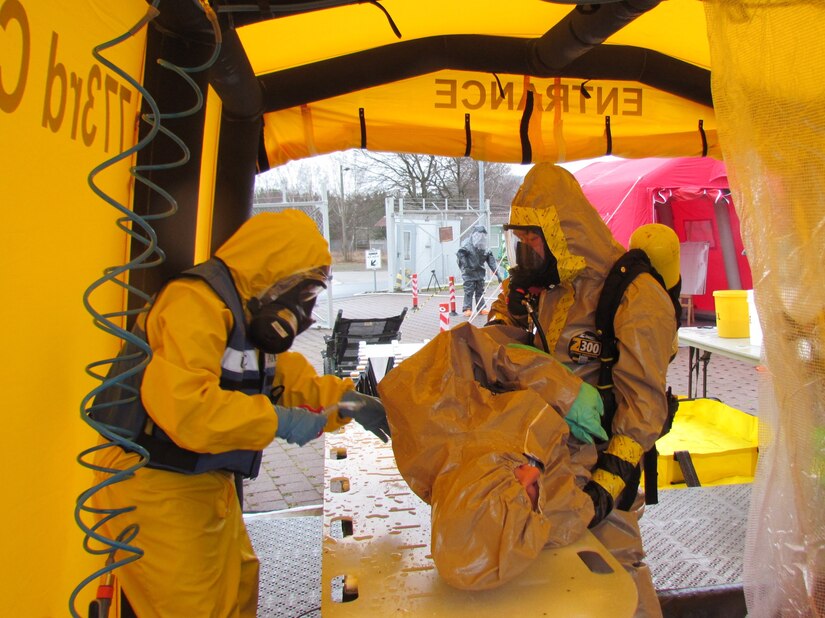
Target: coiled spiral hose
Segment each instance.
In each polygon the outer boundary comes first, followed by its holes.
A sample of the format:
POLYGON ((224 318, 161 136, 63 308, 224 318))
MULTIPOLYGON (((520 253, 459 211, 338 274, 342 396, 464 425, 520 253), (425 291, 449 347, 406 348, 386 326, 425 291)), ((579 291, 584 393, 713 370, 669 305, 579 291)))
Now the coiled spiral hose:
POLYGON ((99 580, 98 592, 90 607, 90 614, 100 618, 108 617, 113 587, 113 573, 117 568, 139 559, 144 551, 133 542, 139 534, 139 526, 127 526, 111 539, 100 529, 123 513, 133 511, 135 507, 111 508, 96 508, 90 504, 93 496, 103 488, 130 478, 148 462, 149 456, 145 449, 118 433, 117 429, 94 420, 91 415, 103 406, 121 405, 139 397, 138 390, 127 385, 128 378, 143 371, 153 356, 148 344, 121 326, 128 318, 148 311, 152 300, 150 295, 128 283, 128 274, 134 270, 156 267, 166 259, 159 245, 151 221, 173 216, 177 211, 177 204, 172 195, 141 174, 156 170, 167 170, 184 165, 190 159, 190 151, 182 140, 162 125, 165 120, 196 114, 203 107, 203 93, 189 74, 207 70, 220 55, 221 33, 215 13, 205 0, 193 0, 206 14, 215 34, 215 48, 209 61, 197 67, 183 68, 161 59, 157 63, 183 78, 196 95, 196 102, 192 107, 181 112, 162 114, 155 100, 141 84, 103 56, 103 52, 135 35, 160 13, 157 8, 159 0, 154 0, 144 16, 125 33, 92 49, 94 58, 137 90, 151 110, 140 117, 151 129, 134 146, 98 165, 88 174, 88 183, 95 195, 124 215, 116 220, 116 225, 129 236, 133 247, 137 244, 144 248, 141 253, 125 264, 105 268, 102 277, 91 284, 84 293, 83 303, 98 328, 138 347, 137 356, 110 358, 91 363, 86 368, 87 374, 101 382, 81 400, 81 419, 104 438, 98 444, 81 452, 76 459, 81 466, 109 477, 95 484, 77 497, 74 520, 84 533, 83 549, 94 555, 106 556, 105 565, 83 579, 72 592, 69 599, 69 609, 73 617, 81 618, 75 607, 78 595, 91 582, 99 580), (162 212, 141 217, 102 190, 94 181, 100 173, 119 162, 132 157, 156 138, 161 132, 179 146, 182 154, 179 160, 168 163, 130 167, 130 173, 135 179, 159 194, 170 206, 162 212), (102 286, 114 284, 143 301, 143 306, 139 309, 99 312, 91 302, 92 294, 102 286), (124 469, 107 468, 94 463, 94 454, 109 448, 119 448, 140 454, 137 464, 124 469), (93 401, 102 391, 116 386, 130 392, 130 398, 97 405, 93 401), (141 360, 122 373, 105 370, 137 358, 141 360))

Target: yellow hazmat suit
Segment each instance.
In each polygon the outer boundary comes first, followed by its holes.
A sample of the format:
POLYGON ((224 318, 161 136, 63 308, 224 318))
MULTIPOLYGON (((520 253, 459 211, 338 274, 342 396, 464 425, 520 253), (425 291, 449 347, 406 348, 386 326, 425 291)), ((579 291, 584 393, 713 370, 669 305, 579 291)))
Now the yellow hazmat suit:
MULTIPOLYGON (((129 480, 105 487, 95 497, 97 507, 137 507, 134 511, 117 517, 103 529, 112 538, 131 523, 141 526, 134 544, 145 552, 141 558, 115 571, 130 602, 140 618, 183 616, 255 617, 257 609, 259 564, 247 535, 231 472, 217 471, 192 475, 142 468, 129 480)), ((232 314, 205 281, 188 278, 174 280, 161 291, 146 320, 146 334, 154 354, 144 373, 140 396, 149 415, 179 446, 200 453, 221 453, 238 449, 261 450, 274 440, 279 422, 267 395, 249 395, 220 388, 221 362, 232 325, 232 314)), ((302 270, 331 265, 328 247, 313 221, 301 211, 261 214, 245 222, 215 253, 228 267, 243 304, 269 289, 273 284, 302 270)), ((285 387, 279 405, 321 408, 338 402, 344 393, 354 388, 352 382, 332 376, 320 376, 301 354, 288 352, 277 355, 274 385, 285 387)), ((137 462, 138 456, 115 447, 100 451, 97 464, 121 470, 137 462)), ((332 415, 324 430, 333 430, 343 424, 338 415, 332 415)), ((100 473, 100 482, 109 477, 100 473)))
MULTIPOLYGON (((536 317, 545 333, 550 353, 584 381, 597 386, 600 365, 595 324, 595 311, 605 279, 614 263, 626 252, 615 240, 593 206, 588 202, 575 178, 565 170, 550 164, 537 164, 528 173, 512 204, 509 225, 540 227, 550 251, 556 257, 559 283, 550 289, 544 287, 539 293, 536 317)), ((676 335, 673 305, 665 290, 649 274, 642 274, 629 285, 617 311, 614 322, 616 336, 619 341, 619 359, 613 370, 614 389, 617 405, 607 452, 632 465, 637 464, 644 451, 651 448, 660 434, 667 415, 666 377, 676 335)), ((633 576, 639 589, 639 615, 661 615, 649 571, 645 565, 637 513, 614 509, 607 518, 593 528, 593 532, 633 576)), ((594 445, 582 444, 574 456, 615 499, 625 486, 621 479, 600 468, 595 469, 597 454, 594 445)), ((522 317, 512 315, 508 309, 509 278, 493 306, 488 320, 506 324, 527 324, 522 317)), ((541 349, 542 342, 536 336, 534 344, 541 349)), ((586 471, 581 484, 589 480, 586 471)))

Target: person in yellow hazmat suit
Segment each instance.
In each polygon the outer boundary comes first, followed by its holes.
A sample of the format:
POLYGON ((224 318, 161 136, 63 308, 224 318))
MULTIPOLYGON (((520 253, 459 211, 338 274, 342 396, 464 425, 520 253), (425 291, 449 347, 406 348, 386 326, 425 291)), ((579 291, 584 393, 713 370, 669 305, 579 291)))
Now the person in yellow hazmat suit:
MULTIPOLYGON (((529 171, 513 201, 508 224, 504 227, 510 252, 511 274, 491 309, 487 323, 521 325, 533 333, 535 346, 548 352, 586 382, 595 386, 599 382, 601 342, 595 324, 596 308, 608 273, 625 251, 590 204, 572 174, 552 164, 539 163, 529 171)), ((646 272, 635 278, 626 289, 615 316, 614 325, 620 355, 613 369, 615 408, 605 437, 600 418, 569 419, 571 457, 580 466, 579 487, 592 498, 594 515, 588 527, 633 577, 639 593, 638 616, 661 616, 661 611, 644 554, 638 523, 644 501, 632 479, 644 452, 651 448, 662 431, 668 414, 666 387, 667 368, 674 352, 677 325, 672 301, 664 287, 646 272), (625 491, 627 484, 632 492, 631 504, 619 508, 625 491)), ((678 243, 675 263, 659 264, 668 289, 679 280, 678 243)))
MULTIPOLYGON (((106 486, 94 497, 98 508, 136 507, 106 523, 103 530, 112 538, 132 523, 140 527, 132 544, 143 550, 144 556, 116 570, 116 576, 139 618, 183 616, 255 617, 257 609, 259 565, 243 523, 240 497, 236 492, 236 477, 256 477, 264 448, 277 437, 300 446, 354 419, 386 443, 390 432, 381 402, 355 391, 352 381, 329 375, 319 376, 303 355, 288 350, 296 336, 311 325, 316 295, 327 286, 331 257, 326 242, 309 216, 296 210, 256 215, 247 221, 206 261, 165 284, 143 322, 132 330, 148 342, 153 354, 139 381, 140 398, 130 404, 118 404, 119 396, 96 397, 97 421, 130 436, 150 453, 149 463, 127 480, 106 486)), ((97 465, 121 470, 138 462, 139 454, 116 445, 98 452, 97 465)))

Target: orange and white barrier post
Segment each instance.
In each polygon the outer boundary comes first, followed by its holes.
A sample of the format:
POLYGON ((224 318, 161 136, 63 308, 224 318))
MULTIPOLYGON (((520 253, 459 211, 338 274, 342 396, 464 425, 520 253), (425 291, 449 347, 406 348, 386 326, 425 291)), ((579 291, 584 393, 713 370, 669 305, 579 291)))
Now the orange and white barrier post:
POLYGON ((449 325, 450 321, 449 316, 449 303, 439 303, 440 329, 441 332, 449 330, 450 326, 449 325))
POLYGON ((411 276, 412 298, 412 311, 417 311, 419 307, 418 306, 418 276, 415 272, 411 276))
POLYGON ((450 305, 450 316, 457 316, 456 307, 455 282, 454 276, 449 276, 449 283, 450 305))

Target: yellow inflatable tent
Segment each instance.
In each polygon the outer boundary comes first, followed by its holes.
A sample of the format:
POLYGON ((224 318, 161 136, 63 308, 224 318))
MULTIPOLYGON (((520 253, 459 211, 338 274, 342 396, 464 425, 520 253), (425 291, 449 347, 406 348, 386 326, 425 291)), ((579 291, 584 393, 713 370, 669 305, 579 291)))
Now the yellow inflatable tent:
MULTIPOLYGON (((825 5, 807 0, 626 0, 618 2, 515 0, 505 3, 489 0, 267 3, 238 0, 214 1, 214 23, 198 1, 0 0, 0 127, 3 137, 2 165, 3 321, 7 330, 3 406, 7 428, 2 451, 7 493, 2 514, 2 615, 63 616, 78 584, 102 566, 102 557, 87 554, 73 514, 78 496, 90 487, 90 472, 74 461, 96 438, 81 418, 96 383, 85 367, 113 355, 120 342, 93 325, 104 318, 123 323, 131 299, 103 275, 118 276, 130 260, 159 244, 166 256, 161 267, 128 273, 130 283, 150 294, 167 275, 206 257, 249 215, 255 172, 287 161, 350 148, 439 154, 505 162, 567 161, 607 154, 623 156, 712 156, 725 159, 755 282, 756 296, 765 334, 764 357, 773 377, 760 398, 760 458, 752 502, 744 585, 751 615, 817 615, 825 604, 823 528, 825 449, 825 281, 825 121, 821 112, 825 91, 825 5), (115 222, 134 213, 151 221, 151 228, 115 222)), ((82 589, 73 606, 83 612, 94 585, 82 589)))

